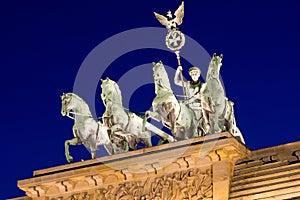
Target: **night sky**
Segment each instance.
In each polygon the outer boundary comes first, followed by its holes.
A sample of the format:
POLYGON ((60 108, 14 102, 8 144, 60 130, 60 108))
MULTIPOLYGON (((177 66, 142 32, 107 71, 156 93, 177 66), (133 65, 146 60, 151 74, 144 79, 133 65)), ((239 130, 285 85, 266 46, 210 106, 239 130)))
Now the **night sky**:
MULTIPOLYGON (((170 9, 174 11, 181 4, 181 0, 170 0, 156 1, 152 0, 112 1, 39 1, 12 1, 1 6, 1 94, 1 158, 2 162, 0 199, 10 198, 25 195, 17 186, 17 180, 30 178, 34 170, 66 164, 64 153, 64 141, 73 137, 71 129, 74 121, 60 115, 61 104, 60 94, 74 91, 88 102, 95 118, 101 116, 104 110, 100 97, 101 92, 99 79, 108 77, 119 82, 122 93, 127 102, 124 106, 137 113, 142 113, 150 108, 154 93, 154 86, 148 81, 141 85, 140 80, 152 80, 152 63, 162 60, 165 65, 177 69, 177 63, 175 55, 164 47, 164 35, 166 31, 153 15, 153 11, 164 14, 170 9), (138 30, 138 35, 134 37, 130 34, 116 35, 122 32, 138 30), (127 92, 128 87, 134 88, 130 96, 127 92), (136 45, 136 49, 126 50, 132 44, 136 45), (155 41, 159 43, 163 48, 157 47, 155 41), (114 44, 109 38, 116 39, 114 44), (144 42, 151 45, 143 46, 144 42)), ((186 71, 193 65, 198 65, 204 72, 208 65, 208 55, 215 53, 224 55, 221 74, 225 87, 227 97, 234 102, 237 124, 242 132, 248 147, 253 150, 300 140, 300 122, 299 118, 300 90, 299 78, 300 68, 299 56, 300 52, 300 1, 296 0, 213 0, 209 1, 193 0, 186 0, 183 24, 179 27, 189 39, 182 50, 184 73, 188 79, 186 71), (203 54, 191 46, 193 41, 200 45, 207 54, 203 54), (189 58, 195 55, 199 62, 189 58)), ((89 158, 89 152, 82 146, 70 147, 75 162, 89 158)), ((182 90, 174 85, 174 91, 180 95, 182 90)), ((170 70, 170 79, 172 82, 174 70, 170 70)))

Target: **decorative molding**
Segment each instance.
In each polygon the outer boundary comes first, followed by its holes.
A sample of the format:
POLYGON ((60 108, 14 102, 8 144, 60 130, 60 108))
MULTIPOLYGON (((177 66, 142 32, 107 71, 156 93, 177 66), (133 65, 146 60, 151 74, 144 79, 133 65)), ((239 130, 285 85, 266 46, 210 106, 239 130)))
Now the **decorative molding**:
MULTIPOLYGON (((234 162, 237 157, 244 158, 251 153, 243 145, 239 143, 227 133, 222 133, 222 140, 218 141, 208 155, 204 156, 200 154, 204 145, 200 142, 204 138, 197 138, 192 141, 196 145, 185 146, 187 141, 181 141, 177 144, 173 143, 163 146, 158 149, 155 147, 144 150, 138 154, 131 152, 68 165, 60 166, 35 172, 36 176, 30 179, 22 180, 18 182, 18 186, 30 197, 36 200, 86 199, 99 200, 170 200, 182 200, 211 199, 224 194, 215 193, 215 188, 220 188, 220 191, 227 191, 230 184, 234 162), (186 152, 181 155, 170 153, 176 150, 184 148, 186 152), (142 153, 148 153, 141 156, 142 153), (103 164, 104 163, 109 163, 109 165, 103 164)), ((296 160, 298 154, 295 153, 294 160, 296 160)), ((208 137, 216 138, 216 134, 208 137)))
POLYGON ((35 187, 29 187, 26 192, 26 195, 32 198, 37 197, 39 197, 40 196, 38 190, 37 191, 35 187))
POLYGON ((124 182, 120 184, 97 187, 97 189, 79 192, 66 196, 68 194, 65 194, 62 196, 54 198, 48 198, 51 200, 60 200, 64 199, 71 200, 137 200, 183 200, 195 199, 212 200, 212 174, 211 170, 202 170, 195 168, 187 170, 176 172, 161 176, 148 178, 142 181, 138 181, 124 182))
POLYGON ((130 172, 128 168, 121 170, 121 172, 124 176, 124 178, 125 180, 132 179, 132 175, 133 176, 131 172, 130 172))
POLYGON ((241 154, 237 151, 238 150, 234 147, 228 146, 230 147, 226 147, 209 152, 209 154, 208 154, 211 160, 211 161, 216 162, 226 160, 231 160, 232 163, 235 163, 239 158, 240 160, 241 154))
POLYGON ((153 164, 146 164, 144 167, 147 172, 149 175, 152 174, 157 174, 157 172, 155 168, 154 169, 153 164))
POLYGON ((300 160, 300 150, 296 150, 298 151, 295 151, 291 154, 296 157, 299 162, 300 160))
POLYGON ((80 193, 77 193, 72 195, 68 198, 66 199, 69 200, 90 200, 91 195, 88 194, 88 192, 84 192, 80 193))
POLYGON ((170 174, 157 177, 148 178, 147 180, 143 181, 137 181, 127 182, 116 185, 110 185, 106 187, 102 187, 94 192, 94 199, 113 200, 141 199, 144 200, 171 200, 194 199, 212 199, 212 179, 211 170, 208 170, 203 173, 198 169, 191 169, 183 171, 177 172, 170 174))
POLYGON ((277 162, 279 160, 277 155, 274 155, 270 156, 265 156, 260 159, 264 164, 275 162, 277 162))
POLYGON ((189 167, 189 163, 186 161, 184 157, 180 157, 182 158, 177 159, 177 161, 176 161, 179 165, 181 169, 187 169, 189 167))
POLYGON ((91 176, 86 176, 85 178, 88 183, 89 183, 90 187, 92 187, 99 186, 103 184, 103 177, 99 175, 93 175, 91 176))

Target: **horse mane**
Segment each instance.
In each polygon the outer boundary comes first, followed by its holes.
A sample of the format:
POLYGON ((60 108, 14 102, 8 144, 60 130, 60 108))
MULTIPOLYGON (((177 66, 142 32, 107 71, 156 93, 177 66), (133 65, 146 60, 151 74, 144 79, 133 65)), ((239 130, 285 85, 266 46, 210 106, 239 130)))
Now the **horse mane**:
POLYGON ((71 97, 74 97, 82 102, 83 102, 84 106, 88 109, 89 113, 90 111, 89 107, 85 100, 76 94, 74 93, 66 93, 71 95, 71 97))
POLYGON ((210 62, 209 63, 208 71, 207 72, 206 77, 206 81, 210 79, 212 75, 212 71, 215 70, 218 74, 219 76, 220 72, 220 68, 219 70, 218 67, 216 63, 215 64, 215 59, 218 59, 219 56, 213 56, 210 62))
POLYGON ((118 85, 115 81, 108 79, 105 80, 101 83, 106 85, 104 86, 108 85, 113 86, 109 88, 113 88, 114 92, 113 90, 111 94, 113 95, 110 98, 114 100, 116 100, 115 97, 119 98, 117 99, 122 106, 122 96, 121 91, 118 85))
POLYGON ((119 96, 121 104, 122 102, 122 96, 121 91, 117 83, 115 82, 114 81, 113 85, 115 89, 115 91, 116 91, 118 96, 119 96))

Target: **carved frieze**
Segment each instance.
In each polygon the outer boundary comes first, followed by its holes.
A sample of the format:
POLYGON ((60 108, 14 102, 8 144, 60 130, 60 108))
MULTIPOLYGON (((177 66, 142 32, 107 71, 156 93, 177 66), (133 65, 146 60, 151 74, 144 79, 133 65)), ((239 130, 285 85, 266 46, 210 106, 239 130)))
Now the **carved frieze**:
POLYGON ((97 189, 94 193, 94 199, 105 200, 178 200, 211 199, 212 195, 212 182, 211 171, 209 170, 204 173, 197 169, 190 169, 185 171, 175 172, 175 173, 157 177, 149 178, 144 181, 138 181, 128 182, 117 185, 110 185, 104 188, 97 189))
POLYGON ((70 195, 66 198, 62 197, 55 198, 51 198, 51 200, 58 200, 62 199, 73 200, 203 200, 212 200, 212 179, 211 170, 207 170, 204 172, 199 169, 188 169, 190 170, 181 171, 156 177, 148 178, 142 181, 134 181, 121 183, 117 185, 109 185, 105 187, 101 187, 96 189, 77 193, 70 195))
POLYGON ((81 193, 77 193, 70 196, 67 200, 90 200, 90 196, 87 192, 83 192, 81 193))

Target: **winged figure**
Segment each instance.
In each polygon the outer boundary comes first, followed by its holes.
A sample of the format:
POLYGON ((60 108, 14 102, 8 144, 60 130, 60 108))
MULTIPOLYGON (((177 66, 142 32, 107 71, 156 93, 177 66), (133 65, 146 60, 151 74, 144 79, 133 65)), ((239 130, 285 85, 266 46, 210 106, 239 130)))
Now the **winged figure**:
POLYGON ((175 18, 173 18, 171 11, 168 11, 168 12, 166 16, 159 14, 155 12, 154 13, 155 16, 162 25, 166 26, 167 29, 170 30, 177 28, 177 26, 182 24, 182 20, 184 15, 184 2, 182 2, 182 3, 175 12, 175 14, 174 12, 175 18))

